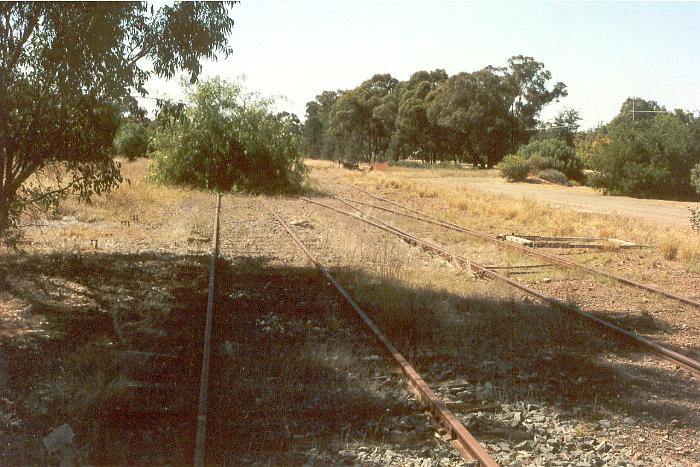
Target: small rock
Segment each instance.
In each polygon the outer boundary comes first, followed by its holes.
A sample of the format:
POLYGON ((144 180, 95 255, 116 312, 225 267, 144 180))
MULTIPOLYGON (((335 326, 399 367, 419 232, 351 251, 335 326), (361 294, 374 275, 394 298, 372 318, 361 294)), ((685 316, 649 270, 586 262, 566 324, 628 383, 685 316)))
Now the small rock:
POLYGON ((49 455, 53 454, 54 452, 62 450, 66 446, 72 445, 75 435, 69 424, 64 424, 53 430, 48 436, 43 439, 43 443, 47 450, 49 455))
POLYGON ((519 412, 514 412, 513 414, 513 418, 510 424, 511 427, 514 428, 520 425, 522 420, 522 414, 519 412))

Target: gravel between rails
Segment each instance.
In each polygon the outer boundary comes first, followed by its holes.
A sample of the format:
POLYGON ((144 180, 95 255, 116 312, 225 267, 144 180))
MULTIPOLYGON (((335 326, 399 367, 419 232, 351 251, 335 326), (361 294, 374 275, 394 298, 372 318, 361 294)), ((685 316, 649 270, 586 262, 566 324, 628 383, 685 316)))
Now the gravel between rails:
MULTIPOLYGON (((221 291, 233 300, 223 302, 218 323, 219 357, 217 361, 219 381, 212 389, 212 418, 219 416, 211 435, 208 460, 259 464, 276 463, 360 463, 370 465, 462 465, 461 459, 450 445, 436 438, 434 426, 406 390, 403 380, 387 366, 361 328, 354 323, 337 298, 256 197, 227 197, 223 199, 221 218, 221 256, 229 273, 221 291), (232 403, 229 395, 248 395, 244 403, 232 403)), ((298 221, 305 213, 298 201, 274 200, 275 208, 289 221, 298 221)), ((309 225, 297 223, 296 228, 324 262, 339 263, 328 250, 319 249, 319 239, 304 235, 309 225)))

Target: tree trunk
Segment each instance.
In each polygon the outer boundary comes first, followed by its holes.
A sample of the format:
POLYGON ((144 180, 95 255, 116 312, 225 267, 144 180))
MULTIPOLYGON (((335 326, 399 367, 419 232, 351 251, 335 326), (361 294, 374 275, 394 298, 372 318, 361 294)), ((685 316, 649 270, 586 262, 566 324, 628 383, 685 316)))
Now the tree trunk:
POLYGON ((0 234, 4 233, 10 226, 10 202, 9 197, 0 195, 0 234))

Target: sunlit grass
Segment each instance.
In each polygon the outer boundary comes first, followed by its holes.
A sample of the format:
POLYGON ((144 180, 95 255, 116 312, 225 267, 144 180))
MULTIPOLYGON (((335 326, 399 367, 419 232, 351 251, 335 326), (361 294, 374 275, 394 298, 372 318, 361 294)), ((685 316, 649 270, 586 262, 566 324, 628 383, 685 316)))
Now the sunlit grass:
POLYGON ((618 238, 656 249, 669 261, 680 261, 688 271, 700 272, 700 236, 690 230, 672 226, 665 226, 635 218, 616 215, 580 212, 551 206, 545 202, 526 198, 486 193, 464 187, 457 188, 438 186, 420 178, 439 177, 442 169, 427 169, 393 168, 379 172, 363 172, 340 169, 337 165, 324 161, 306 161, 313 169, 312 175, 320 186, 329 181, 357 185, 366 189, 394 192, 394 195, 412 199, 414 208, 443 219, 494 234, 503 233, 521 233, 556 236, 588 236, 602 238, 618 238))
POLYGON ((25 244, 35 249, 70 251, 121 250, 130 251, 136 248, 152 248, 159 243, 164 250, 180 242, 199 242, 201 237, 208 237, 213 214, 213 195, 206 192, 154 184, 148 177, 149 159, 141 159, 131 162, 120 158, 122 175, 125 179, 118 188, 100 196, 94 196, 89 204, 74 198, 70 198, 61 203, 56 213, 25 229, 25 244), (212 209, 203 210, 197 207, 209 205, 212 209))

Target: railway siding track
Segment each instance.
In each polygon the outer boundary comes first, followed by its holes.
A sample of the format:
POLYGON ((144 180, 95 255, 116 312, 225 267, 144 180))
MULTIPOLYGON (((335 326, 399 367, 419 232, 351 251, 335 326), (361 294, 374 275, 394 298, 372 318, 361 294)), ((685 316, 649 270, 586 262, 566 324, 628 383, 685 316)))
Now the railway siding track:
POLYGON ((421 402, 427 406, 433 416, 446 432, 446 439, 458 450, 465 460, 469 462, 476 460, 483 466, 494 466, 498 465, 488 453, 436 395, 414 368, 388 339, 379 328, 359 306, 345 289, 341 286, 324 265, 319 262, 279 215, 267 205, 267 208, 305 255, 345 300, 370 331, 376 340, 390 357, 395 365, 405 376, 412 390, 419 395, 421 402))
POLYGON ((206 438, 207 413, 208 403, 209 369, 211 356, 212 326, 214 307, 214 299, 216 284, 216 268, 219 252, 219 217, 221 205, 221 195, 217 193, 214 221, 210 266, 206 317, 203 344, 203 350, 199 394, 195 448, 194 465, 199 466, 204 465, 206 438))
MULTIPOLYGON (((384 352, 408 381, 409 387, 417 396, 423 406, 427 408, 441 430, 443 440, 449 442, 465 461, 477 462, 483 465, 497 465, 489 453, 467 430, 460 420, 448 408, 376 325, 359 306, 350 295, 335 279, 326 267, 317 260, 291 227, 277 212, 266 206, 274 218, 291 238, 294 245, 301 250, 355 312, 360 321, 374 335, 374 340, 384 348, 384 352)), ((337 199, 359 214, 342 210, 318 201, 300 198, 306 203, 335 211, 341 217, 350 217, 397 236, 407 243, 441 257, 454 264, 465 266, 476 273, 505 282, 563 311, 581 316, 619 335, 619 331, 625 332, 596 317, 569 307, 563 302, 530 289, 515 281, 501 275, 496 270, 451 253, 439 245, 425 241, 383 221, 369 216, 350 200, 337 199)), ((207 420, 206 414, 207 408, 208 360, 211 344, 211 328, 216 278, 216 267, 219 250, 219 212, 222 203, 217 196, 217 209, 214 222, 215 226, 212 242, 212 253, 210 269, 210 284, 206 322, 200 386, 200 395, 195 465, 203 465, 207 420)), ((688 358, 629 333, 628 339, 638 345, 644 346, 677 365, 682 366, 697 375, 698 363, 690 359, 682 362, 678 359, 688 358)), ((292 250, 285 249, 284 263, 288 264, 293 255, 292 250)), ((309 234, 314 231, 301 227, 297 229, 310 239, 309 234)), ((275 252, 280 245, 274 245, 275 252)), ((490 450, 494 443, 488 445, 490 450)), ((274 246, 267 245, 268 249, 274 246)))
POLYGON ((347 185, 376 200, 384 202, 409 212, 403 212, 381 206, 353 199, 349 201, 362 205, 394 214, 411 218, 442 227, 467 234, 493 243, 507 249, 516 250, 551 261, 556 264, 573 269, 579 269, 594 274, 606 277, 633 288, 639 289, 671 299, 700 310, 700 302, 683 296, 647 285, 598 268, 576 262, 523 245, 506 241, 490 235, 470 229, 460 225, 434 218, 409 207, 370 192, 354 185, 347 185))
MULTIPOLYGON (((397 236, 407 242, 447 260, 467 267, 476 273, 504 282, 553 307, 572 316, 582 319, 618 336, 635 345, 652 353, 661 358, 690 372, 696 377, 700 377, 700 362, 658 344, 591 314, 571 306, 556 298, 548 296, 468 259, 450 252, 443 247, 420 239, 384 222, 367 215, 358 215, 312 199, 301 197, 305 201, 326 208, 366 223, 379 229, 397 236)), ((363 212, 358 208, 353 208, 358 212, 363 212)), ((348 201, 341 201, 351 206, 348 201)))
MULTIPOLYGON (((471 464, 477 463, 484 466, 498 466, 496 462, 484 448, 467 430, 459 419, 453 414, 391 342, 357 304, 346 290, 341 286, 324 266, 314 258, 306 246, 295 234, 287 223, 274 211, 268 207, 275 220, 281 224, 285 231, 292 239, 291 243, 302 250, 304 254, 333 286, 337 292, 353 309, 365 327, 369 329, 376 342, 375 347, 380 347, 408 383, 410 390, 416 395, 422 409, 428 413, 438 427, 441 440, 453 447, 463 460, 471 464)), ((214 440, 207 441, 207 427, 212 425, 220 415, 213 407, 209 410, 217 415, 207 417, 209 405, 210 379, 215 380, 220 373, 212 355, 212 348, 218 348, 227 341, 219 342, 222 337, 218 328, 225 323, 216 324, 220 318, 213 318, 226 310, 215 310, 221 302, 215 295, 226 295, 228 287, 224 286, 227 268, 222 269, 222 278, 218 277, 217 266, 220 249, 219 233, 221 204, 221 197, 217 194, 209 273, 209 282, 207 306, 205 321, 198 407, 194 465, 204 465, 206 460, 218 457, 208 451, 208 445, 214 440), (214 343, 213 334, 218 334, 214 343), (217 282, 221 289, 217 291, 217 282), (217 330, 213 329, 215 323, 217 330)), ((289 251, 285 251, 283 262, 289 263, 289 251)), ((216 451, 221 440, 216 439, 217 446, 211 446, 216 451)))

